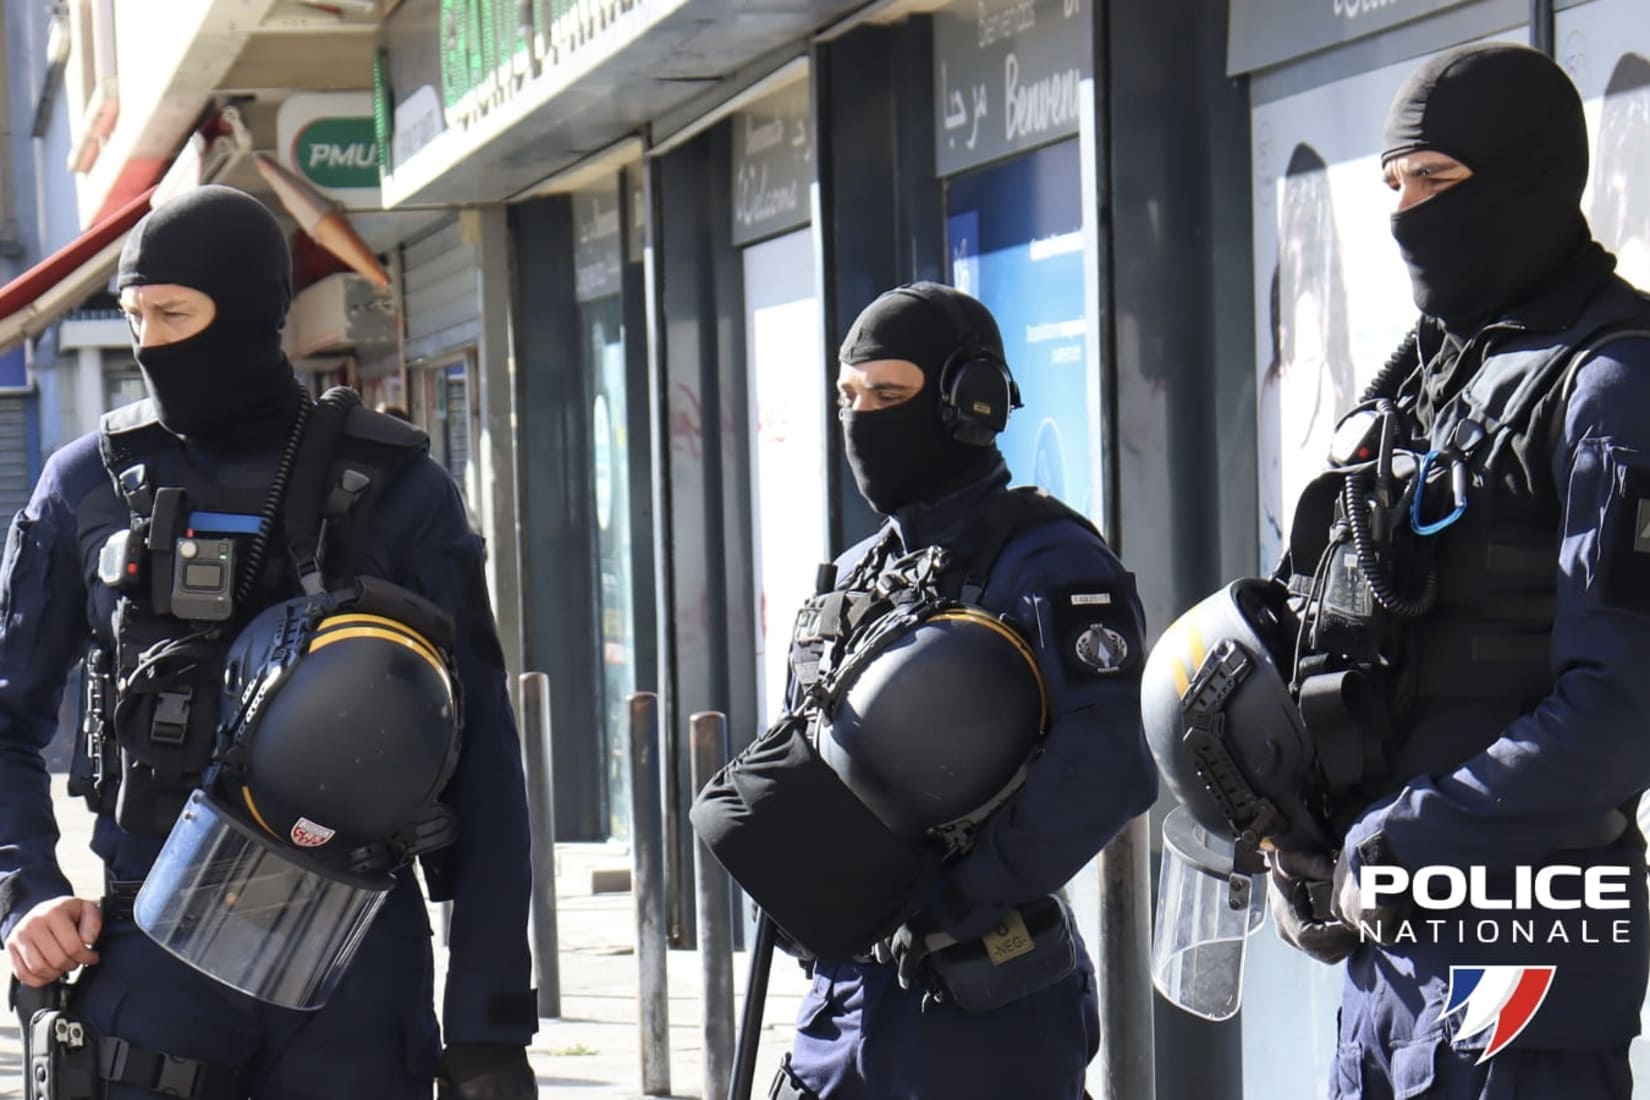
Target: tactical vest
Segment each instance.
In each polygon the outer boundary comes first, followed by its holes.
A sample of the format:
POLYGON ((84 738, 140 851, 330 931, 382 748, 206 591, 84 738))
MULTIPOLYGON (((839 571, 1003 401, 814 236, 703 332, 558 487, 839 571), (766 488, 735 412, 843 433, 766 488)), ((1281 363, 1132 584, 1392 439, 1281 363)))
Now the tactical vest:
MULTIPOLYGON (((790 659, 795 691, 804 697, 841 659, 845 640, 892 610, 898 593, 909 588, 916 578, 900 574, 918 566, 915 559, 900 556, 898 533, 891 524, 886 526, 838 589, 834 575, 816 587, 822 590, 803 605, 793 631, 790 659)), ((931 585, 942 597, 969 605, 977 604, 998 558, 1011 541, 1045 524, 1067 519, 1079 525, 1098 539, 1104 540, 1089 520, 1057 499, 1033 487, 1021 487, 990 496, 956 542, 957 551, 946 554, 931 585)))
POLYGON ((98 813, 113 812, 120 827, 138 835, 165 836, 211 762, 216 745, 225 656, 240 627, 269 605, 293 596, 336 588, 360 576, 372 514, 383 489, 427 449, 427 438, 414 427, 362 408, 355 393, 338 387, 312 406, 306 401, 269 482, 250 488, 231 488, 200 477, 185 485, 161 483, 159 468, 188 468, 183 444, 160 424, 152 402, 145 401, 105 414, 100 425, 100 450, 106 471, 129 512, 128 526, 104 540, 93 585, 116 591, 111 621, 95 621, 85 664, 82 721, 68 788, 98 813))
POLYGON ((816 718, 829 703, 837 671, 856 658, 859 646, 893 615, 910 613, 914 588, 921 598, 977 603, 1004 548, 1016 538, 1047 523, 1071 519, 1099 537, 1086 519, 1037 489, 1021 489, 989 496, 952 550, 935 549, 901 555, 897 533, 890 524, 837 590, 834 567, 823 567, 819 589, 798 615, 791 656, 794 682, 786 714, 707 783, 690 810, 691 823, 719 862, 796 944, 820 958, 851 959, 894 930, 918 908, 952 846, 950 836, 912 837, 892 833, 821 758, 814 741, 816 718))
MULTIPOLYGON (((1553 689, 1550 655, 1564 499, 1551 473, 1576 372, 1595 352, 1613 340, 1650 335, 1650 300, 1613 278, 1562 332, 1531 332, 1506 324, 1489 326, 1472 339, 1462 356, 1482 353, 1482 360, 1463 388, 1423 424, 1413 415, 1421 375, 1367 395, 1409 412, 1410 446, 1440 467, 1449 464, 1448 476, 1433 478, 1401 509, 1394 572, 1410 608, 1402 615, 1383 614, 1378 599, 1364 601, 1375 625, 1359 643, 1357 631, 1326 631, 1338 644, 1317 648, 1305 637, 1297 673, 1304 715, 1315 740, 1327 740, 1360 772, 1352 784, 1352 765, 1330 787, 1360 787, 1365 797, 1398 787, 1411 775, 1448 772, 1491 745, 1510 722, 1533 709, 1553 689), (1342 680, 1332 681, 1331 703, 1313 697, 1311 674, 1338 675, 1349 666, 1369 670, 1377 657, 1385 668, 1375 675, 1381 699, 1353 699, 1342 680), (1349 739, 1361 739, 1361 750, 1345 751, 1349 739)), ((1303 492, 1291 538, 1291 589, 1311 604, 1356 564, 1339 474, 1330 473, 1303 492), (1322 576, 1305 573, 1322 559, 1329 563, 1322 576)))

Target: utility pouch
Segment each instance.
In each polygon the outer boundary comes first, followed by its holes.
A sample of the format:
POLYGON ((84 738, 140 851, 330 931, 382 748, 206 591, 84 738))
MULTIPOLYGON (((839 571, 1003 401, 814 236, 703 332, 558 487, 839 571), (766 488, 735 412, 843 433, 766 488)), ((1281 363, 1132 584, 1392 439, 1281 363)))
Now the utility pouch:
POLYGON ((130 601, 123 601, 116 614, 120 689, 112 723, 119 750, 119 787, 114 809, 119 827, 139 835, 166 836, 210 761, 215 744, 225 646, 215 631, 204 630, 178 639, 176 621, 148 618, 130 601))
POLYGON ((926 960, 941 984, 946 999, 965 1011, 982 1012, 998 1009, 1050 986, 1070 975, 1077 966, 1077 948, 1071 929, 1071 913, 1063 900, 1053 894, 1011 911, 1001 924, 977 940, 951 943, 931 953, 926 960))
POLYGON ((26 1100, 97 1100, 102 1094, 98 1071, 96 1047, 84 1025, 61 1010, 47 1010, 35 1014, 30 1024, 29 1053, 29 1074, 25 1094, 26 1100))

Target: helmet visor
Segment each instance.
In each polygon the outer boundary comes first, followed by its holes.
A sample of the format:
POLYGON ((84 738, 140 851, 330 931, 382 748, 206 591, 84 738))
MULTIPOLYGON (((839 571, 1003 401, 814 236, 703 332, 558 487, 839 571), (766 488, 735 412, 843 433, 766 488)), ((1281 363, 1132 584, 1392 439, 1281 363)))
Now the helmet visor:
POLYGON ((196 790, 177 821, 137 897, 134 909, 136 923, 150 938, 194 969, 262 1002, 305 1011, 322 1007, 337 985, 393 883, 389 880, 353 880, 303 865, 289 849, 232 817, 201 792, 196 790))
POLYGON ((1259 876, 1250 877, 1246 898, 1240 888, 1234 905, 1231 846, 1196 823, 1184 807, 1176 807, 1165 820, 1157 915, 1152 948, 1153 983, 1166 999, 1186 1011, 1213 1022, 1231 1018, 1240 1008, 1247 937, 1262 925, 1265 913, 1265 881, 1259 876))

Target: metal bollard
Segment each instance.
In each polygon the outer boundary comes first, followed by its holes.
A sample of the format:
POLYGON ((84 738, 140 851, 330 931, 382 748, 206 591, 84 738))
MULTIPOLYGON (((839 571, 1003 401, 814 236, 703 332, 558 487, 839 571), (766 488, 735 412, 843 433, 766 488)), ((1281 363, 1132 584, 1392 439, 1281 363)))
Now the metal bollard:
POLYGON ((666 897, 664 877, 659 740, 658 699, 654 693, 634 693, 629 699, 629 722, 631 773, 631 836, 633 855, 633 887, 637 924, 637 955, 639 971, 639 1022, 642 1071, 642 1092, 652 1097, 671 1094, 669 1061, 666 897))
MULTIPOLYGON (((728 875, 701 841, 694 841, 697 906, 697 936, 703 979, 703 1097, 712 1098, 722 1094, 729 1085, 733 1060, 734 1030, 732 899, 728 875)), ((691 716, 691 785, 696 795, 726 761, 728 752, 727 717, 719 712, 704 712, 691 716)))
POLYGON ((537 1012, 540 1018, 560 1018, 559 952, 556 883, 555 829, 550 686, 548 674, 535 672, 520 675, 521 714, 532 850, 532 927, 534 952, 538 967, 537 1012))
POLYGON ((1098 1100, 1133 1100, 1156 1095, 1154 1043, 1153 988, 1150 970, 1151 923, 1148 820, 1144 814, 1130 822, 1101 853, 1099 860, 1100 888, 1100 934, 1098 946, 1098 996, 1102 1036, 1099 1054, 1101 1082, 1098 1100))

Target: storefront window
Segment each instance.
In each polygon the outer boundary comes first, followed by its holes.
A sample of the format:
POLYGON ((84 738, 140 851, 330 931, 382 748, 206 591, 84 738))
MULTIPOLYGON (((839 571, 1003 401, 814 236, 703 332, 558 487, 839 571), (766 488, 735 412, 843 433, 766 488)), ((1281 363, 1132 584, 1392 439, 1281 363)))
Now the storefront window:
POLYGON ((626 704, 636 689, 636 649, 634 631, 632 554, 630 516, 626 389, 621 297, 616 295, 581 304, 580 311, 583 340, 584 368, 592 382, 591 433, 594 507, 597 526, 598 605, 602 674, 603 754, 608 792, 608 825, 611 836, 627 836, 630 811, 626 704))
POLYGON ((947 195, 948 278, 953 285, 985 303, 999 323, 1007 359, 1022 393, 1025 407, 1014 413, 998 442, 1017 484, 1035 484, 1083 513, 1094 516, 1098 503, 1095 470, 1099 399, 1095 365, 1088 362, 1084 288, 1084 261, 1078 142, 1070 140, 950 180, 947 195))

